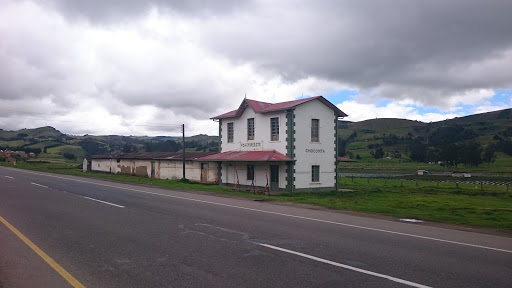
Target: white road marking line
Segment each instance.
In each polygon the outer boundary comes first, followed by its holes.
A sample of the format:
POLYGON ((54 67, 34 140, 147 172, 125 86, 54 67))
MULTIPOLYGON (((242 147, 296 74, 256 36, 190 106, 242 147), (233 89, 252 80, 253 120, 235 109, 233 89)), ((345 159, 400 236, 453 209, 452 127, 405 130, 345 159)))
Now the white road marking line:
POLYGON ((211 204, 228 207, 276 215, 319 222, 343 226, 367 230, 392 234, 428 240, 459 245, 464 246, 484 249, 509 253, 512 253, 512 250, 509 250, 491 247, 460 242, 424 236, 405 233, 368 227, 338 222, 294 215, 257 209, 233 205, 214 202, 178 196, 157 193, 135 189, 127 188, 104 184, 58 176, 43 174, 22 170, 18 170, 21 172, 49 177, 97 185, 100 186, 113 188, 142 193, 155 195, 198 202, 211 204))
POLYGON ((403 284, 413 287, 424 288, 429 288, 431 287, 398 278, 362 269, 347 265, 335 262, 321 258, 302 253, 282 248, 266 244, 256 243, 256 244, 272 249, 292 254, 296 255, 317 261, 350 270, 370 275, 386 279, 403 284))
POLYGON ((14 177, 8 176, 4 176, 5 178, 14 179, 14 177))
POLYGON ((80 196, 80 197, 91 200, 99 202, 110 205, 121 208, 125 208, 125 206, 123 206, 119 205, 104 201, 88 197, 84 196, 80 196))
POLYGON ((50 187, 46 186, 32 182, 29 182, 33 185, 34 185, 45 188, 49 188, 50 187))

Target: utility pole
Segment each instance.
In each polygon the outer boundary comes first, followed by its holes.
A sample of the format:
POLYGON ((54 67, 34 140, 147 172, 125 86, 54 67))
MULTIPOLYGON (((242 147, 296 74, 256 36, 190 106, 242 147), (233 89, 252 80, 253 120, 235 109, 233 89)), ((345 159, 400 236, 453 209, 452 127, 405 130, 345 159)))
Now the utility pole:
POLYGON ((187 179, 186 178, 185 171, 185 138, 185 124, 182 124, 182 143, 183 147, 182 156, 182 162, 183 176, 183 180, 187 179))

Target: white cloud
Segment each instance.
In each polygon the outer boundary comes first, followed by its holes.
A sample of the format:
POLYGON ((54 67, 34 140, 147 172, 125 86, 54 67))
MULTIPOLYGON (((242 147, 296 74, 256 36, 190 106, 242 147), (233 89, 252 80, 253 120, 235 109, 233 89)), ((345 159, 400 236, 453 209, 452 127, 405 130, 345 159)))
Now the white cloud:
POLYGON ((346 111, 349 116, 344 119, 353 122, 379 118, 393 118, 415 120, 425 122, 432 122, 439 121, 461 116, 461 114, 453 113, 435 113, 431 112, 427 113, 420 113, 417 108, 411 105, 412 101, 408 100, 403 101, 391 102, 384 106, 378 106, 374 104, 367 103, 367 104, 360 103, 353 100, 344 101, 336 106, 343 111, 346 111))

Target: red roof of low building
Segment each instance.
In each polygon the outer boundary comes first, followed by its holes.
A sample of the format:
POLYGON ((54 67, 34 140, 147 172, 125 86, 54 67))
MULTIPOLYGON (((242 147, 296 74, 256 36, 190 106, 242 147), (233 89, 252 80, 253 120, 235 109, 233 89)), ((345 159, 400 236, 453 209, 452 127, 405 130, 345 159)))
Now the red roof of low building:
POLYGON ((284 102, 276 103, 275 104, 248 99, 244 99, 238 109, 210 118, 213 119, 237 118, 245 111, 246 107, 250 106, 256 113, 266 113, 285 110, 294 108, 299 105, 314 100, 319 100, 330 108, 335 112, 338 117, 344 117, 349 116, 346 114, 322 96, 316 96, 302 99, 284 102))
MULTIPOLYGON (((95 159, 182 159, 182 152, 135 152, 137 153, 114 154, 109 154, 95 155, 90 158, 95 159)), ((194 160, 199 158, 218 153, 216 152, 185 152, 185 160, 194 160)))
POLYGON ((281 153, 274 150, 272 151, 229 151, 203 157, 197 160, 204 161, 216 161, 239 162, 266 162, 279 161, 284 162, 295 161, 292 159, 287 157, 281 153))

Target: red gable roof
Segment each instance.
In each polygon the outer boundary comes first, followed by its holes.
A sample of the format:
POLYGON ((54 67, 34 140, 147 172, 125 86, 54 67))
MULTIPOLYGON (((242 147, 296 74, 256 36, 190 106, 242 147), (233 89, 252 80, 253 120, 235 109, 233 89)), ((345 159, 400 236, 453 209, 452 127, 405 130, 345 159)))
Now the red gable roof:
POLYGON ((239 161, 250 162, 269 162, 273 161, 288 162, 293 160, 278 152, 274 150, 272 151, 232 151, 224 152, 203 157, 198 159, 200 161, 226 161, 235 162, 239 161))
POLYGON ((210 119, 221 119, 239 117, 245 110, 248 105, 257 113, 265 113, 284 110, 295 108, 297 106, 310 101, 315 100, 319 100, 330 108, 335 112, 338 117, 344 117, 349 116, 346 114, 322 96, 311 97, 302 99, 284 102, 277 103, 273 104, 249 99, 244 99, 238 109, 217 116, 210 119))

